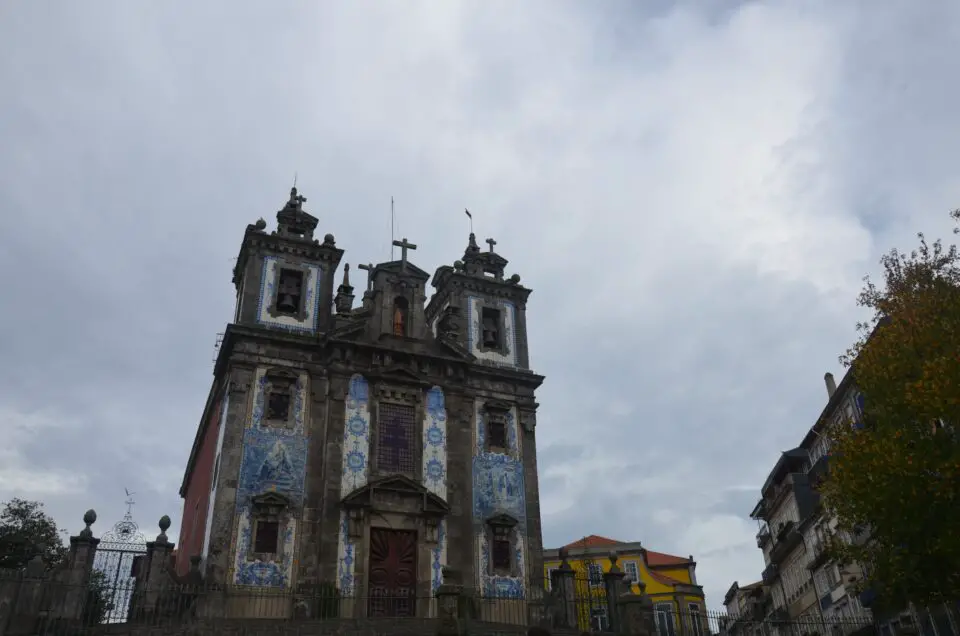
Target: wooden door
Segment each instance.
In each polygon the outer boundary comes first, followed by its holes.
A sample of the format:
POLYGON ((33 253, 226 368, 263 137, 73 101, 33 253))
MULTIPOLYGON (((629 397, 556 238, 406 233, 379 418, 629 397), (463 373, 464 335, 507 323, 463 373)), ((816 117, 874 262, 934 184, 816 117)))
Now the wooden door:
POLYGON ((374 528, 370 528, 368 617, 398 617, 415 615, 416 587, 417 580, 416 571, 417 541, 415 532, 374 528))

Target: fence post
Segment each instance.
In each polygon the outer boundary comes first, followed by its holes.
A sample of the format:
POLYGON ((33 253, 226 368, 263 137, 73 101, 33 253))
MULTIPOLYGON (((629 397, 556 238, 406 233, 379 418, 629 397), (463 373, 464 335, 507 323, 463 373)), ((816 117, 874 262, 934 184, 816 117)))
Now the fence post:
POLYGON ((451 568, 442 567, 442 582, 438 587, 435 593, 437 600, 437 607, 439 622, 436 636, 459 636, 465 632, 461 623, 462 614, 461 607, 463 599, 463 587, 459 582, 459 573, 451 568))
POLYGON ((555 617, 557 627, 578 629, 576 594, 575 585, 575 572, 568 560, 568 551, 561 547, 558 553, 561 559, 561 566, 552 572, 551 588, 559 610, 555 617))
POLYGON ((656 630, 653 603, 645 593, 645 584, 640 580, 637 585, 640 589, 640 594, 635 594, 630 591, 621 594, 618 600, 620 623, 620 633, 630 636, 656 636, 656 630))
MULTIPOLYGON (((137 613, 145 617, 154 615, 159 611, 161 598, 171 582, 169 570, 170 556, 174 547, 173 543, 168 541, 166 531, 171 525, 170 517, 163 515, 159 522, 160 533, 155 540, 146 543, 145 576, 143 587, 143 602, 139 604, 140 599, 131 602, 131 606, 135 606, 137 613)), ((140 584, 135 587, 140 588, 140 584)))
POLYGON ((84 515, 83 519, 85 526, 77 536, 70 537, 70 547, 66 567, 60 574, 60 580, 63 590, 56 613, 59 618, 69 621, 78 621, 84 618, 84 611, 90 598, 90 578, 99 540, 93 536, 91 527, 97 518, 96 512, 91 508, 84 515))
POLYGON ((609 570, 603 574, 606 596, 607 613, 608 617, 610 631, 619 632, 620 628, 618 601, 623 593, 623 581, 625 574, 617 564, 618 555, 614 550, 609 553, 610 566, 609 570))

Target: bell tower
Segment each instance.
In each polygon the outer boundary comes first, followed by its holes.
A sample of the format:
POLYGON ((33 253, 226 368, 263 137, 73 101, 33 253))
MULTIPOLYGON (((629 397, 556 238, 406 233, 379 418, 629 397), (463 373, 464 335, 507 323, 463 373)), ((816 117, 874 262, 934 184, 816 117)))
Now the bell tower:
POLYGON ((426 318, 436 337, 461 346, 481 363, 521 370, 529 370, 529 360, 525 314, 527 298, 532 291, 520 285, 520 277, 516 273, 505 279, 504 271, 508 261, 495 251, 496 241, 491 238, 486 239, 488 248, 485 252, 478 246, 475 235, 471 233, 463 257, 452 266, 442 266, 436 270, 432 283, 436 291, 426 311, 426 318))
POLYGON ((277 230, 267 233, 264 219, 247 226, 233 275, 237 296, 235 323, 242 326, 261 327, 303 334, 326 332, 330 323, 334 275, 344 251, 337 248, 332 234, 326 234, 322 242, 313 237, 319 220, 302 209, 306 199, 293 187, 286 205, 276 213, 277 230))

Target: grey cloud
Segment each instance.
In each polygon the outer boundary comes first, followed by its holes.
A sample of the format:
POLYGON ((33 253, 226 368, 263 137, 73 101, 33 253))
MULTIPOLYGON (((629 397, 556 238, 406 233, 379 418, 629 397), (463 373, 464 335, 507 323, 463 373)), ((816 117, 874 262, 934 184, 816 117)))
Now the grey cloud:
POLYGON ((138 492, 137 517, 151 535, 161 513, 179 517, 177 487, 209 386, 215 335, 232 315, 230 273, 245 223, 275 214, 295 172, 324 233, 333 232, 351 264, 382 260, 389 254, 389 199, 396 198, 400 231, 420 246, 413 260, 427 270, 458 258, 467 239, 463 207, 473 210, 478 234, 490 237, 534 291, 528 308, 535 370, 545 374, 538 425, 545 543, 556 546, 590 533, 641 540, 652 549, 697 556, 710 604, 716 606, 730 581, 756 579, 761 566, 747 516, 755 495, 738 487, 761 483, 779 451, 794 445, 824 404, 821 377, 852 338, 858 281, 892 245, 910 246, 916 229, 947 235, 947 210, 960 204, 960 185, 952 171, 960 128, 953 113, 960 7, 941 0, 924 3, 743 2, 563 3, 406 4, 403 11, 338 2, 299 7, 250 3, 15 5, 0 20, 0 211, 0 266, 8 273, 0 322, 0 425, 47 422, 42 428, 23 427, 0 456, 0 497, 32 494, 10 475, 58 475, 33 486, 63 526, 77 532, 83 509, 97 507, 100 533, 123 514, 123 485, 138 492))

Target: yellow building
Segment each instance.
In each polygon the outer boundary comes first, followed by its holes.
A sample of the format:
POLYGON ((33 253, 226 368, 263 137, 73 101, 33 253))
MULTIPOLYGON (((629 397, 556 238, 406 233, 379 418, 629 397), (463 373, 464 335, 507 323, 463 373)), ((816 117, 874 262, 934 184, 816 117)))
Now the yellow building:
MULTIPOLYGON (((692 556, 680 557, 648 550, 638 542, 623 542, 595 535, 591 535, 565 546, 568 561, 575 572, 576 593, 580 608, 580 629, 603 629, 607 620, 605 602, 592 602, 596 597, 605 595, 602 575, 610 569, 610 552, 616 553, 618 566, 631 582, 631 588, 634 593, 640 593, 639 581, 644 584, 644 592, 649 595, 654 605, 659 636, 708 636, 705 600, 702 587, 696 583, 696 564, 692 556)), ((550 588, 553 571, 559 569, 561 564, 560 549, 545 549, 543 555, 546 584, 550 588)))

